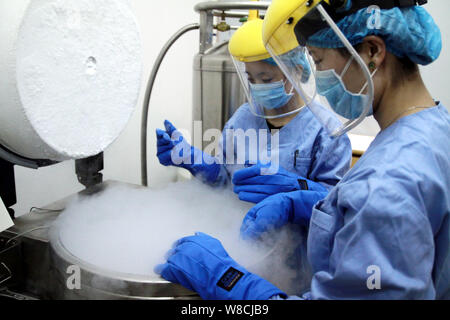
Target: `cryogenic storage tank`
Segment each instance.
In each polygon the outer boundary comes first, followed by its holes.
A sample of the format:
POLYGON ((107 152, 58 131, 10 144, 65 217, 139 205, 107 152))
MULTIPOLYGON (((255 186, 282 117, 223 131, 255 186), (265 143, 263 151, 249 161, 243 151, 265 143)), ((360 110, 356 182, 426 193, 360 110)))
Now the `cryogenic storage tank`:
POLYGON ((225 124, 233 114, 246 100, 245 94, 242 88, 230 55, 228 51, 228 41, 211 48, 203 54, 201 53, 197 54, 194 59, 193 106, 193 121, 202 121, 202 128, 203 132, 209 129, 217 129, 222 130, 225 124))
POLYGON ((163 279, 157 275, 149 276, 130 274, 106 270, 77 258, 68 250, 65 247, 58 235, 53 241, 52 239, 50 250, 51 266, 50 270, 52 279, 52 298, 57 299, 63 299, 76 300, 83 299, 108 300, 127 299, 150 300, 175 299, 200 299, 197 294, 177 284, 171 283, 163 279), (78 267, 80 272, 79 287, 76 287, 76 282, 73 282, 74 287, 71 287, 72 279, 71 281, 72 273, 77 272, 76 271, 78 267))
POLYGON ((135 108, 140 88, 142 68, 142 47, 137 24, 127 1, 118 0, 0 0, 0 144, 18 155, 32 159, 48 159, 57 161, 86 158, 100 153, 118 137, 130 118, 135 108))

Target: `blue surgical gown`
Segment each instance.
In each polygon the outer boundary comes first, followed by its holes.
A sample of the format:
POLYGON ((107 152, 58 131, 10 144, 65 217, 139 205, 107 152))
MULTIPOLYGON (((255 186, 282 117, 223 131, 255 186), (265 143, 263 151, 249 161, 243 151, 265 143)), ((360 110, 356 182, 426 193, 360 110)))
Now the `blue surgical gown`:
MULTIPOLYGON (((301 111, 287 124, 279 130, 278 143, 278 149, 275 145, 271 132, 265 119, 254 115, 251 111, 249 104, 243 104, 235 113, 225 125, 219 146, 223 164, 216 184, 227 184, 236 171, 244 168, 246 162, 255 163, 264 159, 264 155, 278 156, 278 164, 285 169, 300 176, 320 183, 329 189, 335 186, 350 168, 352 153, 350 139, 345 135, 336 139, 332 139, 309 109, 305 108, 301 111), (247 138, 241 141, 233 135, 227 134, 227 130, 236 133, 238 129, 243 133, 247 133, 247 138), (251 142, 252 133, 256 140, 257 144, 251 142), (235 161, 226 161, 227 157, 235 161), (226 152, 231 152, 231 156, 226 152)), ((294 268, 300 265, 296 280, 296 294, 302 293, 309 285, 311 278, 310 266, 307 262, 306 249, 307 228, 299 230, 298 239, 299 245, 294 256, 290 257, 287 263, 294 268)), ((334 116, 323 108, 325 114, 329 116, 328 121, 338 121, 334 116)), ((311 103, 319 103, 315 101, 311 103)))
MULTIPOLYGON (((305 108, 301 111, 286 125, 279 130, 279 148, 272 147, 272 135, 265 119, 254 115, 250 110, 250 106, 246 103, 239 108, 225 125, 219 146, 223 164, 217 181, 224 182, 229 181, 235 171, 245 168, 245 162, 256 163, 251 155, 256 153, 257 160, 261 160, 261 154, 268 154, 273 157, 277 151, 280 166, 289 171, 303 177, 320 183, 329 189, 337 184, 350 167, 352 154, 350 141, 346 135, 333 140, 322 127, 320 123, 309 109, 305 108), (233 135, 227 134, 227 130, 247 132, 251 137, 251 132, 256 133, 257 143, 252 145, 248 137, 245 144, 241 143, 233 135), (236 161, 230 163, 226 162, 227 157, 236 161), (261 140, 260 129, 266 138, 261 140), (243 155, 239 164, 239 153, 243 155), (233 153, 231 158, 227 151, 233 153)), ((330 121, 338 121, 329 113, 330 121)))
POLYGON ((310 291, 302 297, 309 299, 450 299, 450 117, 444 106, 440 105, 400 119, 380 133, 363 156, 326 198, 315 206, 310 223, 308 238, 308 259, 312 267, 313 275, 310 291), (374 287, 376 277, 380 282, 374 287))

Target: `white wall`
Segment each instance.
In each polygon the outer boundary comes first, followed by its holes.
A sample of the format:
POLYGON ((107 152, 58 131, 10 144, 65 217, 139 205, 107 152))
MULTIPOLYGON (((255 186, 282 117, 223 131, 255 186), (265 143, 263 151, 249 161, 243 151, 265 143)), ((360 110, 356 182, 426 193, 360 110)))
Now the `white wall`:
POLYGON ((425 7, 433 17, 440 28, 442 36, 443 49, 438 60, 432 64, 421 69, 424 80, 435 99, 441 101, 447 108, 450 112, 450 89, 449 85, 450 81, 450 21, 449 17, 450 11, 450 1, 446 0, 431 0, 425 7))
MULTIPOLYGON (((147 80, 159 51, 171 35, 184 25, 198 21, 198 16, 192 8, 200 0, 130 0, 131 4, 141 27, 145 53, 144 76, 141 95, 137 109, 126 129, 120 137, 105 153, 104 178, 140 184, 140 127, 142 102, 147 80)), ((167 56, 158 76, 151 102, 149 129, 149 186, 160 186, 176 178, 176 169, 163 167, 157 163, 154 130, 162 125, 163 119, 169 119, 177 126, 184 128, 191 128, 192 72, 193 57, 198 50, 198 32, 193 31, 182 38, 176 43, 167 56)), ((34 170, 16 168, 18 204, 14 207, 20 215, 26 212, 33 206, 41 206, 83 189, 76 180, 73 160, 50 167, 34 170)), ((444 47, 441 57, 433 65, 423 68, 423 76, 430 90, 435 97, 450 107, 450 92, 448 85, 450 78, 450 23, 448 16, 450 9, 450 0, 432 0, 426 7, 431 13, 442 30, 444 47)), ((364 128, 373 125, 369 123, 364 128)))

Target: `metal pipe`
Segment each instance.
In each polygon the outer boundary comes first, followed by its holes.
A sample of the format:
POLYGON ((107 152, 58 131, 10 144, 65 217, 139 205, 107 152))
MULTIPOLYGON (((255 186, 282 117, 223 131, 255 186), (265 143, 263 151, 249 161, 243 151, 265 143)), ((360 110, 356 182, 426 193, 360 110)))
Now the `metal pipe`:
POLYGON ((51 225, 46 225, 48 226, 42 226, 33 228, 29 230, 27 230, 11 238, 5 243, 5 247, 7 247, 9 243, 29 233, 39 230, 46 229, 50 229, 51 227, 51 225))
POLYGON ((1 285, 12 278, 12 273, 10 269, 6 264, 2 262, 0 265, 1 265, 8 271, 9 275, 8 277, 2 280, 0 280, 0 285, 1 285))
POLYGON ((141 178, 143 186, 148 186, 147 154, 147 140, 148 118, 149 104, 155 80, 160 67, 163 60, 168 51, 171 47, 181 36, 190 31, 199 29, 200 25, 196 23, 194 24, 190 24, 185 26, 176 32, 168 41, 164 46, 160 52, 157 58, 153 68, 147 85, 143 107, 141 127, 141 178))
POLYGON ((256 2, 252 1, 238 2, 216 2, 210 1, 208 2, 202 2, 195 5, 194 10, 197 12, 217 10, 225 11, 228 10, 266 10, 272 2, 256 2))
POLYGON ((213 39, 214 21, 214 17, 211 12, 204 11, 200 13, 200 23, 199 46, 199 53, 202 54, 207 50, 213 46, 213 39))
MULTIPOLYGON (((226 11, 225 13, 225 17, 228 18, 239 18, 248 17, 248 12, 244 11, 226 11)), ((223 15, 223 11, 215 10, 213 10, 212 13, 213 16, 218 17, 222 17, 223 15)), ((264 17, 264 15, 260 14, 260 17, 264 17)))

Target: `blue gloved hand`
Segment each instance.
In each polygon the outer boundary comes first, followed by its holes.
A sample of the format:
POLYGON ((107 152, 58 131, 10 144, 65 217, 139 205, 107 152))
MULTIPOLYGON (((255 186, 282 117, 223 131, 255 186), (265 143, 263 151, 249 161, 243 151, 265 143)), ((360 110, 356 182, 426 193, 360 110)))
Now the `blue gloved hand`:
POLYGON ((249 210, 242 223, 240 231, 242 239, 257 239, 265 232, 281 227, 289 223, 298 224, 304 226, 308 226, 311 217, 313 206, 319 201, 323 199, 327 196, 328 192, 307 191, 301 190, 287 193, 281 193, 268 197, 249 210))
POLYGON ((240 200, 256 203, 258 203, 270 196, 275 194, 295 191, 298 190, 307 190, 321 192, 328 192, 327 188, 320 184, 320 183, 309 180, 290 172, 280 166, 277 171, 272 174, 262 174, 264 173, 268 173, 270 165, 263 165, 259 163, 255 165, 236 171, 232 179, 234 186, 234 192, 238 194, 240 200))
POLYGON ((214 183, 219 175, 220 169, 220 165, 215 161, 216 159, 209 155, 204 153, 200 150, 189 145, 179 131, 167 120, 164 122, 165 130, 156 129, 157 143, 157 156, 161 164, 165 166, 174 166, 183 168, 188 170, 195 176, 199 176, 207 182, 214 183))
POLYGON ((174 246, 168 253, 167 263, 155 266, 154 271, 169 281, 180 284, 187 288, 196 292, 204 299, 225 300, 265 300, 277 295, 286 297, 286 294, 267 281, 256 275, 249 272, 233 260, 225 250, 219 240, 203 233, 197 233, 193 236, 188 236, 177 241, 174 246))

